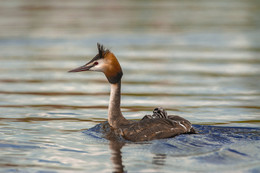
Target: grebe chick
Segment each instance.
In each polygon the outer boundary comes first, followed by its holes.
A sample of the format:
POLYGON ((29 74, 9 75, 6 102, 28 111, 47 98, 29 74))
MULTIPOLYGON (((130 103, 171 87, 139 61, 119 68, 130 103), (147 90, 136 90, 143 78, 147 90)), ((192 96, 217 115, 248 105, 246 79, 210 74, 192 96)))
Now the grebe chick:
POLYGON ((145 116, 142 120, 138 121, 133 121, 125 119, 122 113, 120 108, 121 92, 121 80, 123 73, 120 65, 116 57, 110 50, 106 49, 101 45, 97 42, 98 53, 93 59, 86 64, 82 66, 75 69, 68 71, 70 72, 93 71, 103 72, 105 75, 111 87, 109 104, 108 109, 108 122, 110 126, 111 130, 116 135, 120 136, 127 140, 132 141, 145 141, 173 137, 180 134, 191 133, 196 133, 189 121, 185 119, 178 116, 167 116, 167 112, 162 108, 158 108, 154 109, 152 116, 145 116))
POLYGON ((142 120, 147 119, 162 118, 168 118, 167 113, 162 107, 158 107, 153 110, 153 114, 151 115, 145 115, 142 119, 142 120))
POLYGON ((166 110, 165 110, 161 107, 157 107, 159 108, 155 108, 153 111, 153 113, 152 117, 155 118, 168 118, 166 110))

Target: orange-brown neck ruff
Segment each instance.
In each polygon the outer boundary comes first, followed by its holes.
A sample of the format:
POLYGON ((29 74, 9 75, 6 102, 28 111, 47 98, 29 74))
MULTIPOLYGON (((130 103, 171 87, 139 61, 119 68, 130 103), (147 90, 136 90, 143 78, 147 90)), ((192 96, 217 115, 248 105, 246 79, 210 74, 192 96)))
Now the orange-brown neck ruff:
POLYGON ((109 83, 114 84, 120 82, 121 78, 122 78, 123 74, 121 67, 118 61, 114 55, 113 53, 109 52, 105 54, 106 67, 104 69, 104 73, 106 76, 109 82, 109 83))

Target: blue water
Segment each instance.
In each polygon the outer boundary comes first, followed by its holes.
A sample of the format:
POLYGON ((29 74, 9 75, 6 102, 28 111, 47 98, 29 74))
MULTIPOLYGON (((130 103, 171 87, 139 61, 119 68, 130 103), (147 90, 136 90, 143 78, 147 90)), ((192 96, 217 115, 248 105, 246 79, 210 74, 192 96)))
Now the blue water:
POLYGON ((195 2, 190 0, 132 1, 109 1, 65 0, 61 3, 57 0, 48 1, 36 0, 0 1, 0 172, 96 172, 103 173, 116 171, 137 172, 163 172, 246 172, 255 173, 260 172, 259 144, 260 112, 260 58, 259 2, 252 0, 234 0, 226 1, 200 0, 195 2), (67 73, 67 71, 86 63, 97 53, 96 42, 102 43, 114 53, 120 61, 124 74, 122 81, 122 112, 127 119, 137 120, 148 114, 156 107, 160 106, 165 108, 169 114, 179 115, 189 120, 200 133, 193 135, 181 135, 174 138, 138 143, 123 141, 109 141, 103 138, 101 133, 97 133, 98 124, 107 120, 107 110, 110 88, 102 73, 67 73))
MULTIPOLYGON (((185 172, 233 172, 237 172, 233 169, 239 169, 239 171, 254 172, 259 172, 260 147, 259 143, 260 137, 260 128, 231 127, 200 125, 194 125, 194 128, 197 130, 198 134, 187 134, 178 136, 174 138, 165 139, 136 143, 128 141, 106 141, 102 136, 101 124, 99 124, 94 127, 82 132, 88 137, 86 138, 91 138, 99 143, 107 143, 115 147, 111 147, 112 156, 115 170, 128 172, 128 170, 132 171, 133 168, 129 162, 125 161, 131 152, 147 153, 154 156, 148 159, 148 166, 142 165, 142 169, 138 168, 140 172, 150 167, 153 168, 157 167, 156 171, 162 172, 171 170, 185 172), (128 149, 124 149, 125 146, 128 149)), ((136 156, 139 158, 141 154, 136 156)))

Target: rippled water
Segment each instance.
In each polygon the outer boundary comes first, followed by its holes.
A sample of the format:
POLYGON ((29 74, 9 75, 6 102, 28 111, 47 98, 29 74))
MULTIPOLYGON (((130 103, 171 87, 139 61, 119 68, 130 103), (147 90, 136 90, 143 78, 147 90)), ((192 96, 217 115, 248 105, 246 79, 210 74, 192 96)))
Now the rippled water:
POLYGON ((260 172, 259 146, 260 98, 260 60, 259 5, 258 1, 218 1, 202 0, 195 2, 186 0, 182 1, 112 1, 108 3, 104 1, 48 1, 33 0, 21 1, 0 1, 0 151, 0 172, 111 172, 115 170, 133 172, 260 172), (122 112, 129 119, 139 119, 159 105, 167 109, 169 114, 178 114, 191 121, 200 133, 195 135, 182 135, 172 139, 158 140, 145 143, 121 143, 105 140, 91 128, 107 119, 107 108, 109 97, 109 87, 103 74, 95 72, 71 74, 66 71, 85 63, 97 53, 96 42, 102 43, 118 57, 124 72, 122 84, 122 112))

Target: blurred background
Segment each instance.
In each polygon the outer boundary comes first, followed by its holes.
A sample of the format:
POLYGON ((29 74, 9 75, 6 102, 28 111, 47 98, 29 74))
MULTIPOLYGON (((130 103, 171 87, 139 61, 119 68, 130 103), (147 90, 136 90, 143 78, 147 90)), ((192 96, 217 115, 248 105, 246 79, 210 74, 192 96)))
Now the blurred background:
MULTIPOLYGON (((100 0, 91 1, 83 0, 0 0, 0 126, 1 134, 0 141, 10 147, 14 143, 18 143, 18 147, 29 141, 37 141, 43 146, 47 141, 54 144, 72 137, 81 130, 93 127, 96 123, 107 120, 107 108, 109 97, 109 86, 103 74, 99 73, 67 73, 67 71, 84 64, 97 54, 96 42, 103 44, 116 55, 120 62, 124 72, 122 88, 122 112, 129 119, 140 119, 146 114, 151 114, 155 107, 161 106, 167 109, 169 114, 177 114, 183 116, 195 124, 205 124, 235 126, 259 127, 260 79, 260 14, 260 1, 256 0, 199 0, 195 1, 189 0, 148 0, 125 0, 121 1, 115 0, 104 1, 100 0)), ((25 156, 31 159, 45 157, 36 152, 25 156)), ((80 168, 84 162, 80 159, 69 167, 80 168)), ((4 156, 11 156, 14 151, 12 146, 10 150, 5 150, 4 156)), ((14 162, 15 158, 11 157, 7 160, 1 160, 2 164, 14 162)), ((74 161, 69 161, 61 164, 52 161, 51 164, 63 166, 74 161)), ((19 161, 18 168, 27 162, 19 161)), ((63 151, 59 151, 62 159, 63 151)), ((96 156, 99 161, 102 156, 96 156)), ((90 165, 89 170, 95 170, 90 165)))
POLYGON ((0 4, 0 53, 1 71, 0 76, 1 84, 1 112, 6 112, 2 116, 19 118, 30 115, 38 117, 37 113, 46 114, 48 110, 53 111, 75 113, 74 108, 84 112, 84 118, 106 118, 106 113, 109 88, 102 74, 92 73, 68 74, 67 71, 88 61, 97 54, 96 43, 100 42, 113 51, 120 61, 124 71, 123 84, 123 96, 122 106, 128 118, 138 118, 157 106, 162 106, 173 111, 178 114, 187 114, 188 118, 197 123, 210 122, 249 121, 259 119, 259 74, 260 68, 259 49, 260 45, 259 24, 259 1, 252 0, 246 1, 217 1, 201 0, 194 2, 189 0, 179 1, 100 1, 91 1, 79 0, 75 1, 41 0, 2 0, 0 4), (104 116, 96 115, 99 110, 104 116), (135 111, 144 111, 141 115, 135 111))

